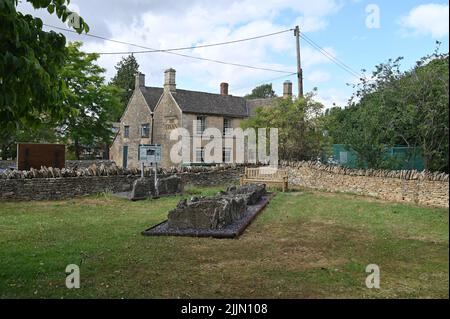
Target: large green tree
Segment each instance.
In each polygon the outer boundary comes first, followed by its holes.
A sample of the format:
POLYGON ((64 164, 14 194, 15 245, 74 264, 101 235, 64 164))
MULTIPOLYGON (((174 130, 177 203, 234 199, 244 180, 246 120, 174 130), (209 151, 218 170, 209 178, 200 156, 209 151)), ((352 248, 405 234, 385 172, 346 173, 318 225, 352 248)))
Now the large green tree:
MULTIPOLYGON (((449 105, 449 55, 436 52, 423 58, 410 70, 402 71, 400 65, 402 59, 391 60, 376 67, 370 79, 363 79, 358 85, 354 98, 347 108, 330 110, 326 115, 327 130, 335 143, 341 143, 356 151, 361 162, 372 168, 393 167, 384 155, 387 147, 398 145, 405 145, 419 152, 423 156, 425 169, 436 171, 448 171, 449 105)), ((409 156, 416 156, 414 152, 409 156)))
POLYGON ((121 111, 120 97, 122 90, 112 85, 105 85, 103 73, 106 71, 95 63, 99 56, 99 54, 86 54, 80 50, 81 42, 75 42, 68 45, 68 57, 61 74, 63 80, 67 86, 67 90, 66 97, 63 102, 66 107, 75 110, 68 117, 61 122, 59 126, 63 135, 67 140, 69 144, 69 148, 74 154, 78 160, 84 149, 102 149, 106 151, 111 142, 113 135, 112 124, 119 115, 121 111))
POLYGON ((110 84, 111 84, 124 90, 120 97, 122 106, 122 111, 124 111, 128 102, 129 101, 134 90, 135 84, 135 77, 139 69, 139 65, 136 59, 133 55, 129 55, 128 57, 124 57, 119 61, 115 67, 116 71, 116 75, 112 78, 110 84))
POLYGON ((271 82, 270 84, 265 84, 255 87, 250 94, 246 95, 245 98, 248 99, 268 98, 276 97, 276 95, 272 87, 272 86, 271 82))
POLYGON ((243 128, 278 128, 279 148, 278 148, 280 160, 313 160, 322 155, 325 144, 325 140, 320 116, 323 110, 323 106, 321 103, 314 101, 312 92, 303 98, 294 101, 290 99, 281 99, 272 106, 257 108, 254 116, 243 122, 243 128))
MULTIPOLYGON (((61 101, 64 99, 65 85, 59 75, 66 59, 65 38, 62 34, 51 31, 44 31, 42 20, 31 15, 25 15, 17 11, 18 0, 0 0, 0 135, 0 139, 6 139, 15 134, 23 127, 31 128, 39 126, 43 120, 50 118, 62 118, 70 112, 61 101)), ((50 14, 55 13, 61 21, 66 21, 76 15, 67 8, 68 0, 27 0, 36 9, 46 9, 50 14)), ((88 31, 88 27, 81 17, 76 16, 78 18, 74 26, 78 32, 88 31)))

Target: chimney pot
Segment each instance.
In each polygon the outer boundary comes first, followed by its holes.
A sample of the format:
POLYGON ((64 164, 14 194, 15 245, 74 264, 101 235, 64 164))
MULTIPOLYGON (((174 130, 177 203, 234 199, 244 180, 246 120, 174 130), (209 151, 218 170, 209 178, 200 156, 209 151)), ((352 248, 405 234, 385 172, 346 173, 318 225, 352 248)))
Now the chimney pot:
POLYGON ((226 95, 224 96, 228 95, 228 92, 229 84, 224 82, 220 84, 220 94, 222 95, 226 95))
POLYGON ((164 89, 167 90, 172 91, 172 92, 176 91, 176 70, 172 68, 168 69, 164 72, 164 89))
POLYGON ((288 80, 283 83, 283 98, 286 99, 291 99, 292 97, 292 82, 288 80))

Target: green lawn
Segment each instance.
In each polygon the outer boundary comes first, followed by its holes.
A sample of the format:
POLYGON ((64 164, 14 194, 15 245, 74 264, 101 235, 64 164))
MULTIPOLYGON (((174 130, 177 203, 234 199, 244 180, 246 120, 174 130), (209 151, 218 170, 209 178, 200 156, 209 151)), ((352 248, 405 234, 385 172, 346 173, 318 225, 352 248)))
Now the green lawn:
MULTIPOLYGON (((0 298, 42 297, 65 298, 93 297, 110 298, 193 298, 214 297, 334 298, 389 298, 393 297, 420 298, 448 297, 449 281, 448 210, 389 203, 357 196, 306 191, 279 193, 239 239, 221 239, 174 237, 143 237, 141 231, 165 219, 167 212, 175 206, 180 197, 132 202, 106 194, 70 200, 51 202, 0 203, 0 298), (69 290, 65 286, 65 267, 69 264, 81 265, 81 288, 69 290), (365 285, 365 266, 372 263, 379 265, 381 272, 381 289, 368 289, 365 285)), ((201 193, 214 194, 217 189, 202 189, 201 193)), ((191 188, 190 193, 200 192, 191 188)))

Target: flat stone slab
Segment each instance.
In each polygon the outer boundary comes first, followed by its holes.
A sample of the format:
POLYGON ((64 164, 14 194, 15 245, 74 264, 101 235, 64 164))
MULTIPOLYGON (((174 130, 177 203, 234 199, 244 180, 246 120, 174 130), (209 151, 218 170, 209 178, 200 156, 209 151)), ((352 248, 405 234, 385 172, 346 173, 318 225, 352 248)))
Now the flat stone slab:
POLYGON ((177 236, 200 237, 227 238, 235 238, 241 235, 244 231, 256 217, 266 206, 276 194, 274 193, 266 193, 256 205, 248 205, 244 216, 236 222, 221 229, 192 229, 188 228, 184 229, 169 229, 167 220, 160 223, 142 232, 142 235, 147 236, 177 236))
POLYGON ((130 199, 131 195, 131 191, 127 192, 123 192, 113 193, 112 195, 117 197, 126 199, 130 199))
POLYGON ((131 195, 132 194, 130 190, 129 192, 124 192, 112 193, 112 195, 123 199, 127 199, 133 201, 143 200, 148 199, 155 199, 165 197, 177 196, 182 195, 184 194, 182 193, 166 194, 160 195, 156 197, 151 197, 139 199, 133 199, 131 195))

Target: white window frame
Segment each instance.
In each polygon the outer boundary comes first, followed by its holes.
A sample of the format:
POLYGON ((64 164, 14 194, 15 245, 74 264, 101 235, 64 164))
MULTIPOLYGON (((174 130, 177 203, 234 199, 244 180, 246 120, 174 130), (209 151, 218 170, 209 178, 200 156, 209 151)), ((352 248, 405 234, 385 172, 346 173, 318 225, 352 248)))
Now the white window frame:
POLYGON ((141 124, 140 131, 140 137, 143 138, 149 138, 150 136, 150 124, 148 123, 143 123, 145 124, 141 124), (144 130, 145 126, 148 132, 144 136, 144 130))
POLYGON ((205 155, 205 148, 203 147, 197 147, 195 151, 195 162, 198 163, 204 163, 205 155))
POLYGON ((223 162, 226 163, 231 163, 232 161, 232 148, 230 147, 224 147, 223 150, 223 162))
POLYGON ((206 116, 197 116, 196 123, 196 134, 201 136, 206 129, 206 116))
POLYGON ((231 135, 232 125, 232 119, 230 118, 224 118, 223 121, 223 134, 224 136, 228 136, 231 135), (228 122, 228 127, 224 124, 228 122))

